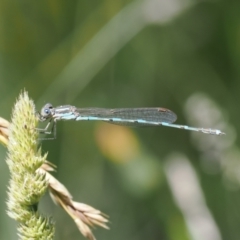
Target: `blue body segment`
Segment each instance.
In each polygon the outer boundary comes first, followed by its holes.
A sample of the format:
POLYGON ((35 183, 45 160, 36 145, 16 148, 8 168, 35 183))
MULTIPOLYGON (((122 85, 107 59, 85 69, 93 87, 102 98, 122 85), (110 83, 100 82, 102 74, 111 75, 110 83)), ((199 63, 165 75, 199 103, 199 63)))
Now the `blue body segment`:
POLYGON ((163 126, 200 132, 208 134, 219 135, 226 134, 221 131, 214 129, 192 127, 184 125, 172 124, 176 121, 177 117, 175 113, 168 109, 162 108, 121 108, 117 109, 95 108, 77 108, 73 106, 69 105, 59 106, 55 108, 49 103, 43 107, 39 116, 39 121, 45 121, 49 120, 49 123, 45 129, 41 131, 45 133, 49 133, 48 128, 50 123, 53 121, 54 127, 56 127, 56 121, 60 120, 91 121, 103 121, 119 125, 138 127, 147 126, 163 126))

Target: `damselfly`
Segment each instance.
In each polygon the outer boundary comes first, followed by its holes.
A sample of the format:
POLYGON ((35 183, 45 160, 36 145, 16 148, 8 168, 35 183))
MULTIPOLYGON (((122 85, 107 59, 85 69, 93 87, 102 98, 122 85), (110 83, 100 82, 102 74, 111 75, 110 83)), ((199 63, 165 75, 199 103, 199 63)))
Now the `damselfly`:
POLYGON ((49 121, 45 129, 39 129, 40 133, 50 134, 54 133, 54 138, 56 138, 56 121, 61 120, 73 120, 77 121, 90 120, 104 121, 110 123, 119 125, 136 127, 149 126, 163 126, 176 128, 205 133, 205 134, 220 135, 226 134, 219 130, 206 128, 202 128, 192 127, 184 125, 172 124, 176 121, 177 117, 175 113, 168 109, 162 108, 118 108, 114 109, 100 108, 76 108, 75 106, 67 105, 59 106, 54 108, 52 104, 48 103, 43 107, 38 115, 40 122, 49 121), (53 124, 50 130, 50 123, 54 123, 53 124))

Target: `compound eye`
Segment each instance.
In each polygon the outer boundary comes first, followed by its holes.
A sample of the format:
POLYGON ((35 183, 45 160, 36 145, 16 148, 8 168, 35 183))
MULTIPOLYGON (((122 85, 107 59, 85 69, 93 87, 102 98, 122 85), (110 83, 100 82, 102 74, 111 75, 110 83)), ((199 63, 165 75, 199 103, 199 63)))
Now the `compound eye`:
POLYGON ((51 110, 53 109, 53 106, 49 103, 45 105, 41 110, 41 116, 46 119, 51 116, 52 112, 51 110))
POLYGON ((49 115, 50 113, 50 109, 44 109, 45 115, 49 115))

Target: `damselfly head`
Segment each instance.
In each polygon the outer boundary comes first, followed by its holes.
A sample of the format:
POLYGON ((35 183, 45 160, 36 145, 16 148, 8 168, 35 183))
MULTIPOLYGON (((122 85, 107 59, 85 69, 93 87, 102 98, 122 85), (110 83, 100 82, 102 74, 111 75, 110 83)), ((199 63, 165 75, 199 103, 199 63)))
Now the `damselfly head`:
POLYGON ((52 117, 53 113, 53 108, 52 104, 48 103, 47 104, 46 103, 42 109, 41 108, 40 116, 40 120, 42 121, 47 120, 47 119, 52 117))

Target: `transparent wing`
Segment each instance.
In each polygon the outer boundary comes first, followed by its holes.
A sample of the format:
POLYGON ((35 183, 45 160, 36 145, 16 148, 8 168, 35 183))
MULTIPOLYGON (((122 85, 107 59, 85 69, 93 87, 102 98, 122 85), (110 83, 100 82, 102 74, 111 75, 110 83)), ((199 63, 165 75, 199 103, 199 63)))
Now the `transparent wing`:
POLYGON ((132 126, 155 126, 159 123, 165 122, 166 123, 172 123, 176 121, 177 117, 175 113, 170 110, 163 108, 122 108, 116 109, 94 108, 89 108, 85 109, 75 109, 75 116, 76 116, 75 120, 99 120, 106 121, 110 123, 121 125, 132 126))

